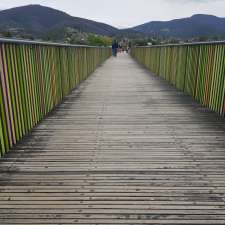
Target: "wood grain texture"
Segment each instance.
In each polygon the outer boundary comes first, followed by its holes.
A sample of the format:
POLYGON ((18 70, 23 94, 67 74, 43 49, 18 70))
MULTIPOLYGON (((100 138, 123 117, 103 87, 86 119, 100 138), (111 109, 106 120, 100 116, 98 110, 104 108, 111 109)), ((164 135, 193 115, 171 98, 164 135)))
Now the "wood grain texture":
POLYGON ((111 58, 75 90, 46 118, 27 136, 13 148, 0 163, 0 224, 84 224, 88 225, 99 224, 105 225, 132 224, 225 224, 225 123, 224 119, 195 102, 192 98, 185 95, 157 76, 152 75, 128 56, 123 54, 116 58, 111 58))

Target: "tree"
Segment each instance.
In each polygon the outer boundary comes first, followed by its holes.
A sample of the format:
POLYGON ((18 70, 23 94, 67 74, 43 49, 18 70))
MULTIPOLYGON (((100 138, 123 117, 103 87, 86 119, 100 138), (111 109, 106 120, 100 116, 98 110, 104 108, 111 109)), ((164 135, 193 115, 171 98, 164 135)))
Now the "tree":
POLYGON ((6 38, 11 38, 12 36, 11 32, 7 30, 8 31, 4 31, 0 32, 1 36, 5 37, 6 38))
POLYGON ((109 37, 102 36, 98 35, 90 34, 88 37, 88 44, 94 46, 107 46, 111 45, 112 41, 113 40, 109 37))

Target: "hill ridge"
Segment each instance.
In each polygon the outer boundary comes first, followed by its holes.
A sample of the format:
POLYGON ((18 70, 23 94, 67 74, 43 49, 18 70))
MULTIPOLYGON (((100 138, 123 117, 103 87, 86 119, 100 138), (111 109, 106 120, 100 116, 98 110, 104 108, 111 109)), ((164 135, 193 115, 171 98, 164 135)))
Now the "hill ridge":
POLYGON ((225 18, 218 17, 213 15, 201 14, 195 14, 190 17, 183 18, 179 19, 175 19, 167 21, 154 21, 148 22, 132 28, 134 30, 142 33, 148 35, 163 36, 167 37, 182 38, 190 38, 204 36, 209 36, 218 35, 225 36, 225 18))
POLYGON ((0 10, 0 31, 7 31, 13 34, 17 34, 27 35, 35 38, 36 39, 42 38, 48 36, 49 33, 54 35, 59 38, 58 41, 62 40, 62 34, 67 28, 77 30, 74 32, 83 32, 95 34, 112 37, 131 37, 131 38, 159 37, 185 39, 204 36, 208 37, 213 36, 218 36, 225 37, 225 18, 218 17, 213 15, 200 14, 196 14, 189 17, 167 21, 151 21, 132 28, 120 29, 102 22, 98 22, 88 19, 72 16, 62 11, 37 4, 26 5, 9 9, 0 10))

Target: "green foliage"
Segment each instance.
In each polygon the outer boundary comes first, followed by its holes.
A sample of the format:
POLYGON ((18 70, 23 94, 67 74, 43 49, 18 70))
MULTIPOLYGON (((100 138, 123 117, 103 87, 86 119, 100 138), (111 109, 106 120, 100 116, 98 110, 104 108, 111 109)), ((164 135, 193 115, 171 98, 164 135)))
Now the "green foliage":
POLYGON ((18 35, 18 37, 23 39, 30 40, 34 40, 34 37, 32 35, 28 34, 20 34, 22 35, 18 35))
POLYGON ((202 36, 198 38, 199 43, 200 42, 204 42, 208 40, 209 39, 205 36, 202 36))
POLYGON ((144 39, 136 39, 132 41, 132 45, 137 46, 147 46, 148 44, 148 40, 144 39))
POLYGON ((91 33, 81 32, 83 31, 70 27, 65 27, 63 28, 59 28, 51 30, 45 35, 44 40, 48 41, 61 42, 72 44, 86 45, 97 46, 107 46, 111 45, 112 41, 113 40, 109 37, 100 35, 96 35, 91 33))
POLYGON ((112 38, 104 36, 96 35, 90 34, 92 35, 89 35, 88 39, 88 43, 89 45, 98 46, 110 46, 112 43, 112 38))
POLYGON ((5 31, 1 31, 0 34, 0 36, 7 38, 11 38, 12 36, 11 32, 6 30, 5 31))

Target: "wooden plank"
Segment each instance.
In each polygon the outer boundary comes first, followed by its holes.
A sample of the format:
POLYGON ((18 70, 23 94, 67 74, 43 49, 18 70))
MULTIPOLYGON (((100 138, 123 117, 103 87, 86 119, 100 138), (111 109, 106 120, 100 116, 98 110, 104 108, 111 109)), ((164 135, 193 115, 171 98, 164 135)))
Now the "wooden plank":
MULTIPOLYGON (((225 157, 224 153, 225 145, 225 123, 224 119, 204 108, 187 96, 178 91, 160 78, 151 74, 135 62, 128 56, 122 54, 108 61, 66 98, 63 103, 38 125, 33 129, 32 133, 14 147, 5 158, 0 160, 0 224, 105 224, 167 224, 225 224, 225 157)), ((84 55, 75 58, 75 62, 69 61, 70 66, 79 66, 79 73, 85 72, 82 77, 72 77, 65 65, 62 69, 66 77, 64 81, 58 81, 59 77, 48 77, 48 73, 59 65, 45 65, 37 69, 46 71, 44 77, 55 84, 46 92, 46 102, 41 102, 49 109, 61 98, 58 94, 60 87, 65 95, 73 85, 84 79, 89 71, 93 71, 95 66, 88 63, 89 54, 98 54, 88 50, 84 55), (80 60, 87 60, 86 68, 79 65, 80 60), (55 93, 53 98, 49 97, 50 92, 55 93), (60 82, 64 83, 63 87, 57 86, 60 82)), ((178 69, 159 67, 159 62, 150 62, 156 71, 166 72, 161 77, 166 77, 182 89, 183 81, 177 72, 182 71, 181 65, 178 69)), ((155 51, 159 59, 161 53, 167 62, 172 59, 177 62, 177 53, 168 48, 165 52, 155 51)), ((55 57, 51 48, 43 52, 45 58, 55 57)), ((58 55, 73 58, 72 53, 66 54, 63 49, 58 55)), ((190 51, 191 58, 189 63, 196 63, 196 59, 190 51)), ((34 112, 37 118, 40 112, 37 107, 34 112)), ((35 92, 39 89, 48 87, 36 87, 35 92)), ((29 70, 35 70, 35 67, 29 67, 29 70)), ((209 97, 205 96, 206 102, 209 97)))

